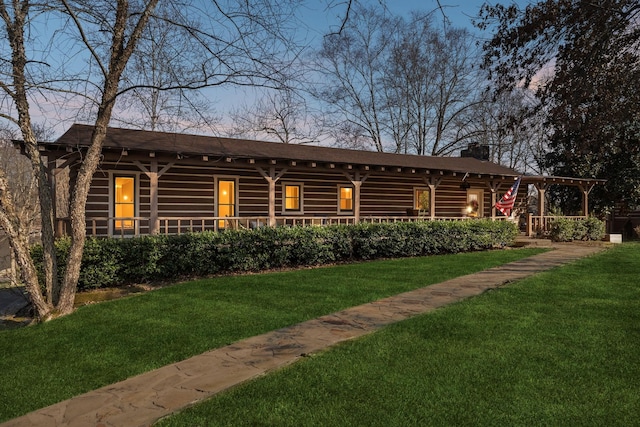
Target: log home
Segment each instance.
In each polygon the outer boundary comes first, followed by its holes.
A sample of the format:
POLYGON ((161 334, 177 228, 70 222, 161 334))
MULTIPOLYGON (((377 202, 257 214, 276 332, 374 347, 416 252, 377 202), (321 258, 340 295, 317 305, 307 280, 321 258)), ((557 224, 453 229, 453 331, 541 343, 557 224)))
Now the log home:
MULTIPOLYGON (((210 230, 268 225, 298 225, 393 221, 483 218, 503 218, 493 206, 520 174, 515 170, 469 155, 458 157, 434 157, 373 152, 304 145, 296 145, 183 134, 109 128, 103 148, 101 165, 94 175, 86 206, 87 234, 99 236, 120 236, 210 230)), ((41 151, 48 159, 53 193, 61 190, 55 182, 61 171, 68 170, 71 184, 91 137, 93 126, 75 124, 55 142, 42 144, 41 151)), ((534 184, 543 195, 547 185, 557 180, 583 187, 585 215, 588 208, 588 193, 598 180, 570 180, 553 177, 524 177, 521 192, 526 194, 526 184, 534 184)), ((57 234, 65 234, 67 219, 57 214, 57 234)), ((463 154, 477 154, 483 150, 463 150, 463 154)), ((544 218, 544 204, 540 216, 544 218)))

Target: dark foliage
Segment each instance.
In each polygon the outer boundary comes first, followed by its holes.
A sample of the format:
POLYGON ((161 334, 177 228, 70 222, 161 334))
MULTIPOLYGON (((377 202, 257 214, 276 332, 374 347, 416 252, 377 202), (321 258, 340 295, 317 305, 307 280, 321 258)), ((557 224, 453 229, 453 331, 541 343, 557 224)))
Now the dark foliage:
MULTIPOLYGON (((273 269, 320 265, 330 263, 484 250, 508 245, 514 242, 517 230, 514 224, 504 221, 474 220, 475 221, 446 222, 432 221, 408 223, 374 224, 361 224, 353 226, 260 228, 253 230, 230 230, 222 232, 208 232, 166 236, 148 236, 126 239, 88 239, 85 247, 78 288, 85 289, 149 282, 170 281, 184 278, 201 277, 238 272, 254 272, 273 269)), ((69 246, 69 239, 57 240, 58 258, 62 275, 69 246)), ((31 254, 42 272, 42 247, 36 245, 31 254)))
POLYGON ((581 240, 590 241, 601 240, 605 235, 605 226, 604 222, 593 217, 577 220, 573 220, 562 217, 558 217, 551 222, 550 233, 551 240, 558 242, 567 242, 575 240, 581 240))
MULTIPOLYGON (((529 4, 524 11, 514 6, 485 6, 481 13, 480 28, 488 29, 493 27, 494 36, 484 44, 485 56, 484 66, 489 69, 498 91, 505 91, 522 84, 533 89, 540 101, 540 107, 546 114, 550 151, 543 160, 547 170, 556 175, 608 179, 607 184, 594 189, 590 197, 593 207, 602 210, 622 201, 632 205, 640 205, 640 92, 636 89, 640 78, 640 3, 635 0, 604 0, 596 2, 585 0, 547 0, 529 4), (547 68, 548 81, 540 81, 540 72, 547 68)), ((568 211, 580 206, 580 194, 563 189, 552 189, 549 195, 568 211)))

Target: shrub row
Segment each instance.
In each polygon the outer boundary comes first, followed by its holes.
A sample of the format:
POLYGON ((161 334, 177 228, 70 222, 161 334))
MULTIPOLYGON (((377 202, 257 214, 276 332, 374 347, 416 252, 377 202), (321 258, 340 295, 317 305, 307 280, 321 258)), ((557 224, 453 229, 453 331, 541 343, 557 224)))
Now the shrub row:
POLYGON ((551 240, 558 242, 567 242, 575 240, 601 240, 605 235, 605 223, 597 218, 591 217, 584 219, 576 219, 576 220, 559 217, 551 221, 549 233, 551 240))
MULTIPOLYGON (((165 236, 147 236, 125 239, 104 239, 88 238, 85 245, 78 288, 83 289, 148 282, 167 281, 190 277, 199 277, 237 272, 251 272, 281 268, 318 265, 339 262, 474 251, 506 246, 513 243, 518 230, 514 224, 503 221, 476 220, 455 222, 430 221, 409 223, 365 224, 322 227, 265 227, 253 230, 233 230, 165 236)), ((70 244, 70 239, 60 239, 57 243, 59 270, 63 274, 70 244)), ((33 257, 40 267, 42 262, 42 247, 34 247, 33 257)))

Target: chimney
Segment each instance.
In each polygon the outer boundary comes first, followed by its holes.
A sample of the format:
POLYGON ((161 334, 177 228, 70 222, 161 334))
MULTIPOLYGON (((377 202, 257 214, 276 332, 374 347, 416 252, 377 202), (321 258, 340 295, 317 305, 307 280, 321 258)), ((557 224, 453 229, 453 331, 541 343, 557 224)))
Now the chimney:
POLYGON ((490 152, 488 145, 482 145, 475 143, 469 143, 467 149, 461 150, 461 157, 470 157, 475 158, 481 160, 488 161, 490 152))

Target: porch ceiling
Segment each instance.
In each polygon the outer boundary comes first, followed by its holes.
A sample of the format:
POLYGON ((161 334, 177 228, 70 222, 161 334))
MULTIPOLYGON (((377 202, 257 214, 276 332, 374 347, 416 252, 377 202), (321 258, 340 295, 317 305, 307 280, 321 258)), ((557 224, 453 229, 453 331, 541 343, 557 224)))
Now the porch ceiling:
POLYGON ((568 186, 591 186, 605 183, 606 179, 584 178, 577 178, 557 176, 525 176, 522 177, 521 184, 548 185, 552 185, 554 184, 568 186))

